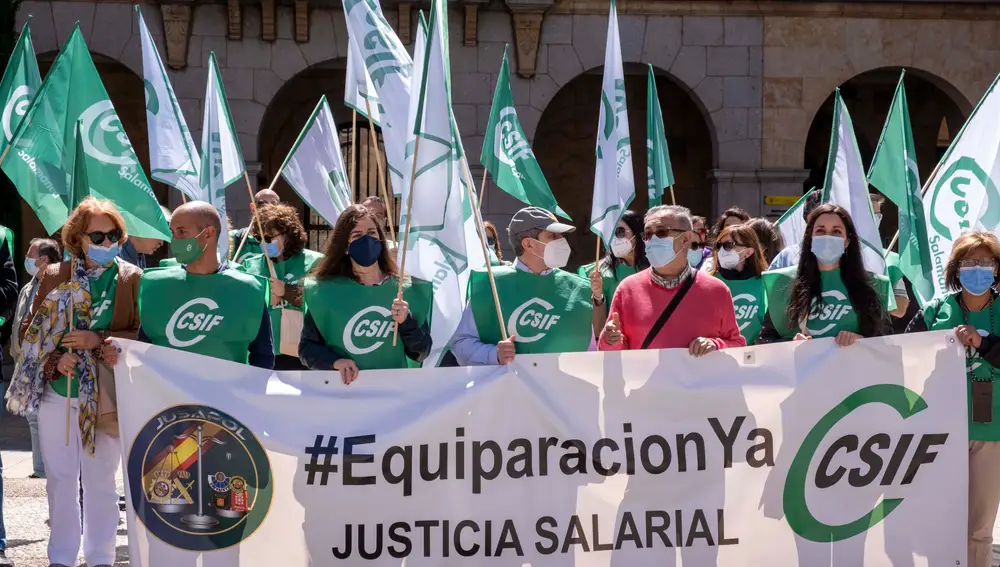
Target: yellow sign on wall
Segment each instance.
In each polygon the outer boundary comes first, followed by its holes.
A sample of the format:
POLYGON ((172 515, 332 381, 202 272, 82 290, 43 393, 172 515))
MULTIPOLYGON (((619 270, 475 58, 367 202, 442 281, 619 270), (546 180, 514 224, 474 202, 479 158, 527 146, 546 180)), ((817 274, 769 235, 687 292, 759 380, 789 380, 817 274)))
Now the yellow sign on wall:
POLYGON ((765 195, 765 204, 771 206, 792 206, 802 197, 800 196, 770 195, 765 195))

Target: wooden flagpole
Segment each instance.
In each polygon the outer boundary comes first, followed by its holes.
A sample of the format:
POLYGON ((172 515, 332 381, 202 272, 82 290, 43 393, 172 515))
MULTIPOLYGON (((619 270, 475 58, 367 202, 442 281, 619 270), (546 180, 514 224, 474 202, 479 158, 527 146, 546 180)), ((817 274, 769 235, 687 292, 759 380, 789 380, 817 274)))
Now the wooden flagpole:
POLYGON ((598 265, 600 261, 601 243, 601 236, 597 234, 596 253, 595 269, 599 269, 598 265))
MULTIPOLYGON (((401 261, 398 268, 400 273, 398 288, 397 298, 402 298, 403 278, 407 252, 413 200, 413 191, 415 180, 417 165, 417 161, 421 137, 416 135, 415 141, 413 158, 409 188, 409 193, 407 197, 406 221, 403 234, 402 251, 401 261)), ((393 345, 395 347, 397 343, 399 325, 397 322, 394 326, 393 345)))
MULTIPOLYGON (((474 220, 477 226, 477 233, 485 260, 486 267, 500 327, 502 340, 507 342, 508 336, 502 313, 495 281, 484 235, 485 230, 483 221, 481 215, 481 201, 478 205, 475 201, 475 196, 472 189, 473 184, 471 172, 466 157, 461 158, 462 173, 465 178, 467 191, 474 214, 474 220)), ((484 179, 483 183, 485 187, 486 172, 484 172, 484 179)))
POLYGON ((481 187, 479 193, 479 205, 481 208, 484 197, 486 184, 489 172, 484 167, 483 178, 481 183, 481 187))
POLYGON ((672 183, 669 187, 671 197, 672 205, 676 206, 677 204, 674 191, 674 187, 672 183))
POLYGON ((384 203, 386 208, 386 212, 389 222, 390 235, 393 241, 396 242, 396 236, 394 226, 396 218, 392 206, 392 202, 388 197, 385 173, 381 157, 381 153, 376 142, 374 122, 371 118, 371 110, 369 100, 365 96, 365 102, 369 127, 369 138, 370 144, 375 153, 379 185, 384 203))
POLYGON ((356 148, 357 118, 357 111, 352 109, 352 123, 350 139, 351 140, 350 163, 349 173, 350 179, 350 186, 352 191, 356 191, 357 186, 356 173, 356 167, 355 162, 357 153, 356 148))

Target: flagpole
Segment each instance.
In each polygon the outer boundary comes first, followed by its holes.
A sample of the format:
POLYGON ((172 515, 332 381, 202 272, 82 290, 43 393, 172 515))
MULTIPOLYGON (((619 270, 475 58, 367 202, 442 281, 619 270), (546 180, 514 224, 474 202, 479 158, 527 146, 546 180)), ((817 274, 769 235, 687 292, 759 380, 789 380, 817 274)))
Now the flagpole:
MULTIPOLYGON (((66 407, 65 446, 69 447, 70 438, 71 404, 71 393, 74 374, 67 377, 66 396, 66 407)), ((69 333, 74 330, 73 320, 75 316, 75 306, 71 290, 69 304, 69 333)), ((68 349, 67 354, 73 354, 73 349, 68 349)))
POLYGON ((676 206, 677 204, 674 191, 674 187, 672 183, 669 187, 672 203, 672 205, 676 206))
POLYGON ((5 147, 3 151, 0 155, 0 164, 1 166, 6 157, 13 144, 12 145, 12 142, 5 147))
MULTIPOLYGON (((253 219, 256 222, 260 236, 263 242, 264 236, 264 232, 255 206, 251 206, 251 210, 253 219)), ((263 255, 269 268, 270 275, 272 279, 277 279, 275 270, 271 259, 265 252, 263 255)), ((244 177, 250 199, 251 205, 253 202, 253 192, 247 172, 244 167, 244 177)), ((278 179, 276 175, 274 179, 278 179)))
MULTIPOLYGON (((921 199, 929 188, 929 185, 934 178, 941 165, 942 162, 939 162, 931 173, 921 190, 921 199)), ((898 240, 899 236, 899 231, 898 228, 895 234, 889 244, 884 253, 883 259, 887 258, 898 240)))
MULTIPOLYGON (((409 188, 409 193, 407 197, 407 204, 405 229, 403 233, 403 243, 401 262, 398 268, 400 275, 398 285, 398 292, 397 297, 401 297, 402 293, 404 272, 407 252, 413 200, 413 191, 416 175, 420 136, 416 136, 415 140, 413 158, 409 188)), ((397 343, 399 325, 397 322, 394 327, 393 346, 395 347, 397 343)))
POLYGON ((484 168, 483 178, 482 180, 481 187, 479 193, 479 204, 481 208, 484 196, 486 184, 488 176, 488 170, 484 168))
POLYGON ((349 173, 352 193, 357 190, 356 169, 355 161, 356 159, 356 142, 357 120, 357 111, 352 108, 352 123, 350 139, 351 140, 350 161, 350 171, 349 173))
MULTIPOLYGON (((470 169, 466 157, 461 158, 462 173, 465 178, 466 184, 466 188, 474 214, 474 222, 476 223, 477 233, 486 262, 487 273, 492 293, 500 327, 502 340, 507 341, 509 337, 505 326, 500 304, 496 285, 488 252, 486 243, 483 237, 485 231, 483 221, 481 215, 481 202, 478 207, 474 201, 475 196, 472 187, 473 183, 470 169)), ((484 185, 486 176, 484 172, 484 185)))
POLYGON ((365 102, 369 127, 369 138, 370 144, 375 152, 376 162, 380 188, 386 209, 386 212, 389 222, 390 235, 393 241, 396 241, 396 236, 394 228, 395 215, 388 197, 385 174, 381 159, 381 155, 375 137, 375 130, 374 123, 371 117, 370 101, 365 96, 365 102))
POLYGON ((596 260, 595 269, 599 268, 598 264, 600 263, 601 241, 601 236, 597 234, 596 251, 596 260))

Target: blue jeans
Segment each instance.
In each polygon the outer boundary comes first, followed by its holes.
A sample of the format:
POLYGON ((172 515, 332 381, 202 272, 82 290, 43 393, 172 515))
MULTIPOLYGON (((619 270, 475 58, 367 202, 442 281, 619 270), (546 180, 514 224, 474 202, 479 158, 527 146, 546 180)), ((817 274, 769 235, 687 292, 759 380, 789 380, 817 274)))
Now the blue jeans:
POLYGON ((44 464, 41 453, 40 446, 38 428, 38 416, 36 411, 32 413, 28 413, 26 418, 28 422, 30 434, 32 451, 33 474, 40 478, 45 478, 45 473, 44 464))

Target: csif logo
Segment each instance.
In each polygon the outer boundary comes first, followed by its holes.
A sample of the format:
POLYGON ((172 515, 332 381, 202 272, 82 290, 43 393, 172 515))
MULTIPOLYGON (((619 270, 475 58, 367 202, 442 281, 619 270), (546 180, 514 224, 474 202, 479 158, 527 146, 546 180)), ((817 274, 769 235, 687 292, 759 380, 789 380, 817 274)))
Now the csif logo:
POLYGON ((105 163, 121 166, 135 166, 135 161, 132 156, 132 147, 110 100, 106 99, 95 103, 85 110, 80 116, 84 134, 83 144, 85 153, 93 158, 105 163))
POLYGON ((885 433, 876 433, 863 442, 855 434, 846 434, 833 441, 823 454, 813 477, 809 475, 810 465, 827 435, 836 425, 856 410, 869 404, 882 404, 894 409, 904 421, 926 409, 928 405, 920 395, 900 385, 878 384, 857 390, 848 396, 819 420, 806 436, 794 457, 784 484, 782 502, 787 522, 794 532, 804 539, 819 543, 832 543, 850 538, 867 531, 882 521, 903 502, 903 498, 884 498, 867 513, 852 522, 835 525, 826 524, 812 515, 808 504, 807 493, 812 488, 820 490, 833 488, 844 482, 854 488, 864 488, 876 483, 881 487, 906 486, 913 482, 921 467, 933 463, 938 453, 935 447, 944 445, 949 437, 947 433, 900 434, 895 438, 885 433), (852 457, 864 465, 851 468, 838 464, 852 457))
POLYGON ((745 330, 756 316, 759 310, 757 299, 754 295, 745 293, 734 296, 733 300, 735 315, 741 332, 745 330))
POLYGON ((964 156, 954 161, 940 176, 940 180, 932 189, 930 200, 930 224, 933 231, 948 240, 954 241, 962 231, 974 228, 981 219, 983 226, 993 227, 1000 224, 1000 195, 988 172, 984 171, 972 157, 964 156))
POLYGON ((602 90, 602 105, 604 113, 604 117, 603 134, 605 139, 610 139, 613 132, 618 128, 620 121, 620 115, 625 113, 626 109, 625 88, 625 84, 623 79, 614 79, 614 102, 608 99, 607 93, 602 90))
POLYGON ((547 333, 560 320, 560 316, 550 312, 555 309, 551 303, 537 297, 524 302, 514 310, 508 320, 507 326, 509 335, 516 336, 518 343, 528 343, 538 341, 545 337, 547 333))
POLYGON ((33 94, 30 87, 25 84, 14 89, 3 110, 2 119, 3 130, 7 140, 13 140, 14 123, 17 122, 26 115, 33 94), (17 119, 13 119, 16 115, 17 119))
POLYGON ((832 290, 821 293, 824 299, 831 298, 837 303, 830 303, 824 302, 823 304, 815 303, 810 311, 807 323, 826 322, 830 323, 820 328, 807 327, 807 331, 812 335, 821 335, 834 328, 841 319, 853 311, 852 305, 847 297, 840 290, 832 290))
POLYGON ((202 341, 208 333, 220 325, 224 319, 224 316, 211 313, 219 309, 218 303, 208 298, 195 298, 181 305, 171 316, 166 327, 166 336, 170 345, 179 348, 185 348, 190 347, 202 341))
POLYGON ((499 160, 514 169, 516 161, 529 158, 532 154, 530 146, 524 137, 518 125, 515 108, 507 106, 500 111, 498 121, 495 128, 494 137, 495 142, 494 153, 499 160))
POLYGON ((343 334, 343 343, 348 352, 355 355, 369 354, 382 346, 393 331, 394 327, 390 310, 378 305, 373 305, 362 310, 352 316, 345 326, 343 334), (364 339, 365 346, 359 345, 360 339, 364 339))

